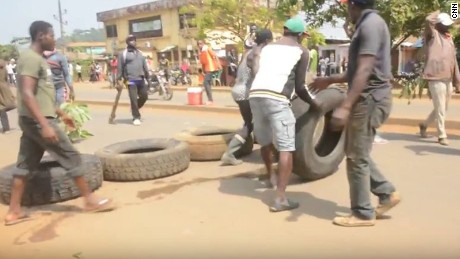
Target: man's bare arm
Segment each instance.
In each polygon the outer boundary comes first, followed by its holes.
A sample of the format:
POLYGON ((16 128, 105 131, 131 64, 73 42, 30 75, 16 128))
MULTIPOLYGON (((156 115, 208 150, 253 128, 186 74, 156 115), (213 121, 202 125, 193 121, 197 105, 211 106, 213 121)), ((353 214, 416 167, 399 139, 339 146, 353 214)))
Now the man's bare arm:
POLYGON ((22 83, 21 92, 22 97, 22 101, 33 117, 42 127, 43 128, 48 126, 48 122, 41 112, 37 101, 35 97, 35 93, 38 81, 36 78, 28 76, 21 76, 20 79, 22 83))
POLYGON ((375 65, 376 57, 372 55, 360 55, 358 58, 358 67, 353 80, 351 89, 348 94, 346 99, 343 104, 342 107, 349 109, 351 109, 354 104, 358 99, 360 95, 363 91, 367 84, 373 68, 375 65))
POLYGON ((254 78, 259 69, 259 64, 261 48, 257 47, 255 47, 254 51, 253 49, 252 66, 252 75, 254 78))

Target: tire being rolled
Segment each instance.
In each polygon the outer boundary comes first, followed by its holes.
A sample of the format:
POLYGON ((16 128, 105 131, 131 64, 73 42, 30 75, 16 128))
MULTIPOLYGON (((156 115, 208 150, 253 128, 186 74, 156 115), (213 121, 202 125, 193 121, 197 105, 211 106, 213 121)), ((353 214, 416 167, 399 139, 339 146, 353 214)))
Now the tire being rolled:
MULTIPOLYGON (((48 156, 43 158, 38 171, 27 177, 25 191, 22 200, 22 205, 29 206, 43 205, 65 201, 80 197, 81 195, 73 179, 67 175, 67 171, 62 167, 51 157, 48 156)), ((101 161, 96 156, 87 154, 82 154, 82 169, 86 180, 92 192, 102 186, 103 179, 103 171, 101 161)), ((5 204, 9 204, 11 196, 11 191, 14 171, 18 170, 15 165, 12 165, 0 170, 0 201, 5 204)))
POLYGON ((305 180, 310 181, 317 180, 328 176, 336 172, 345 155, 345 132, 334 132, 330 130, 330 123, 333 111, 341 105, 345 98, 345 92, 338 88, 329 88, 318 93, 316 99, 323 107, 322 111, 309 108, 307 104, 299 98, 295 99, 292 103, 292 109, 296 117, 296 151, 294 157, 293 172, 305 180), (321 131, 318 131, 317 126, 322 123, 324 126, 321 131))
MULTIPOLYGON (((230 128, 207 126, 204 127, 192 128, 186 130, 176 135, 176 139, 189 143, 190 149, 190 156, 192 161, 218 161, 226 151, 229 143, 237 130, 236 128, 230 128)), ((233 154, 239 158, 251 154, 253 149, 254 142, 252 136, 249 136, 246 140, 245 144, 237 151, 233 154)))
POLYGON ((169 176, 179 173, 187 169, 190 163, 190 151, 187 143, 171 139, 140 139, 138 140, 133 140, 117 143, 106 147, 96 152, 96 156, 100 157, 104 170, 104 180, 111 181, 141 181, 152 180, 169 176))

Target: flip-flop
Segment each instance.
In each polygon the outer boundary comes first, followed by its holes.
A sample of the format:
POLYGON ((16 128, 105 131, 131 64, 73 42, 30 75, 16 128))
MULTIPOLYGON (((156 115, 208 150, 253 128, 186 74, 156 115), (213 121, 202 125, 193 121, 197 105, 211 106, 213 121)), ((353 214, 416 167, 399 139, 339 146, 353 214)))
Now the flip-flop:
POLYGON ((30 221, 36 219, 32 217, 29 215, 25 214, 16 219, 7 221, 6 219, 4 225, 6 226, 10 226, 14 225, 28 221, 30 221))
POLYGON ((274 202, 274 204, 269 208, 270 212, 279 212, 291 210, 297 209, 300 205, 299 203, 288 200, 287 199, 287 204, 277 203, 279 202, 274 202))
POLYGON ((97 205, 90 209, 85 209, 85 212, 90 213, 95 213, 106 212, 111 211, 115 209, 115 205, 114 207, 113 202, 111 199, 101 199, 97 204, 97 205))

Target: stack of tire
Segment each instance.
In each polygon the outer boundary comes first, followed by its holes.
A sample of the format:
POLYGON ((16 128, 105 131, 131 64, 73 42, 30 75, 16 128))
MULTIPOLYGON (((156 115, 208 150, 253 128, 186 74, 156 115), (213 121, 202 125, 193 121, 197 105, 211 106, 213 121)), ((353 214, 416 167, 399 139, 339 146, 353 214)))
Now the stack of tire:
MULTIPOLYGON (((112 181, 139 181, 152 180, 173 175, 185 171, 189 166, 191 161, 218 161, 226 150, 229 142, 234 135, 237 129, 215 127, 202 127, 189 129, 178 134, 175 139, 144 139, 127 141, 114 144, 101 149, 93 155, 82 154, 85 177, 89 184, 91 190, 97 190, 102 184, 103 180, 112 181)), ((294 155, 294 163, 293 172, 305 180, 318 180, 334 173, 344 157, 345 132, 334 132, 328 129, 333 110, 343 102, 345 95, 341 89, 332 88, 321 92, 316 97, 317 101, 322 104, 322 110, 309 109, 308 105, 297 97, 292 103, 292 109, 296 117, 296 151, 294 155), (323 126, 321 130, 317 130, 319 126, 323 126)), ((56 161, 49 157, 45 157, 41 163, 39 170, 31 175, 27 180, 27 186, 22 203, 26 206, 40 205, 65 201, 79 197, 80 194, 72 179, 67 176, 65 170, 56 161)), ((15 166, 9 166, 0 171, 0 201, 7 204, 11 197, 11 187, 15 166)), ((252 136, 250 136, 243 147, 235 153, 236 158, 252 154, 254 143, 252 136)))

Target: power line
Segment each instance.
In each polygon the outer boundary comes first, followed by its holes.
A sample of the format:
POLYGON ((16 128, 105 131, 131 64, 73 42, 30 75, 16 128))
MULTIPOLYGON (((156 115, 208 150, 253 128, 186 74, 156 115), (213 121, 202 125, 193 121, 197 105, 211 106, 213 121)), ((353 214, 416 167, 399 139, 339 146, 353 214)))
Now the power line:
POLYGON ((61 2, 62 1, 58 0, 58 15, 53 15, 53 18, 57 21, 59 22, 60 28, 60 36, 62 40, 65 35, 64 26, 64 25, 68 25, 68 22, 63 19, 63 16, 68 13, 66 9, 62 10, 61 6, 61 2))

